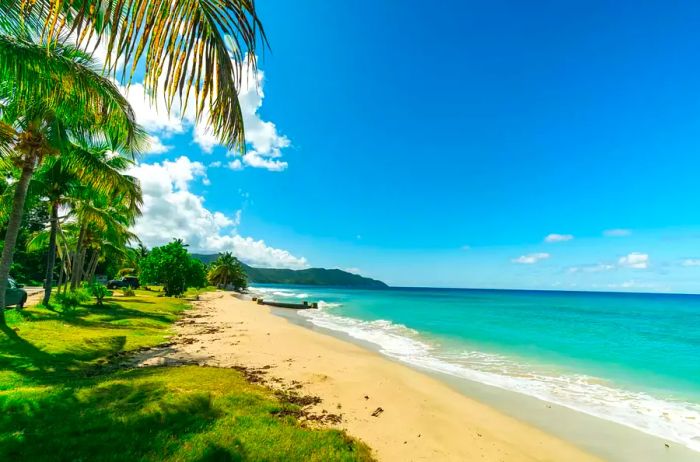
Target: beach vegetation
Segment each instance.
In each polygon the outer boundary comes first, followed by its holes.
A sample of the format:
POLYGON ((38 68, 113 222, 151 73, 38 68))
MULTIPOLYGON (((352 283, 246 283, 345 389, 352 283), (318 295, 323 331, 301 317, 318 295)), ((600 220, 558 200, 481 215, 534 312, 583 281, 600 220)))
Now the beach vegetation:
POLYGON ((32 306, 23 311, 8 313, 8 325, 1 328, 0 345, 0 460, 48 461, 68 457, 72 460, 111 461, 131 460, 152 461, 238 460, 340 461, 371 461, 369 448, 338 430, 305 428, 294 418, 297 406, 281 401, 269 389, 249 383, 238 370, 193 366, 132 368, 128 358, 138 350, 160 344, 170 336, 173 323, 188 306, 185 301, 138 289, 134 299, 104 297, 104 309, 82 302, 70 310, 53 311, 41 306, 32 306))
POLYGON ((202 263, 191 256, 187 250, 187 245, 181 240, 177 239, 167 244, 150 250, 147 257, 141 263, 141 271, 140 275, 143 283, 161 285, 166 296, 182 296, 189 287, 200 288, 207 286, 204 267, 202 263))
POLYGON ((207 278, 210 284, 222 288, 232 288, 237 291, 247 288, 248 282, 246 273, 242 265, 236 257, 230 252, 220 253, 217 258, 211 265, 207 274, 207 278))
POLYGON ((96 304, 98 306, 103 306, 103 302, 106 296, 112 296, 112 292, 104 285, 96 282, 93 282, 86 285, 86 290, 91 296, 95 298, 96 304))
MULTIPOLYGON (((16 36, 0 35, 0 120, 10 137, 4 144, 2 162, 5 171, 19 170, 18 180, 13 183, 12 203, 7 210, 6 231, 2 256, 0 260, 0 307, 4 307, 5 290, 31 179, 39 165, 49 158, 59 156, 77 146, 99 140, 103 141, 114 151, 134 155, 145 138, 135 121, 135 116, 126 99, 112 82, 103 75, 91 57, 72 45, 56 42, 43 42, 28 34, 16 36)), ((0 309, 0 325, 5 321, 0 309)))

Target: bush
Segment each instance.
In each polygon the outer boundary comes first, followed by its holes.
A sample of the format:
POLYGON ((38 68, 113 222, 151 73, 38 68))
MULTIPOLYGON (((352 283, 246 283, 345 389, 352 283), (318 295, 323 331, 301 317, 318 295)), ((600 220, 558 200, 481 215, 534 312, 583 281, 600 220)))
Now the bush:
POLYGON ((107 287, 102 284, 96 282, 87 285, 87 290, 90 295, 96 299, 96 306, 103 306, 103 299, 108 296, 112 296, 112 292, 107 287))
POLYGON ((68 311, 72 310, 76 308, 82 303, 86 302, 90 299, 89 295, 83 290, 79 289, 74 291, 68 291, 64 293, 55 295, 55 299, 64 311, 68 311))
POLYGON ((190 287, 196 287, 200 288, 206 286, 206 268, 201 262, 191 257, 188 252, 186 247, 181 240, 176 240, 164 246, 153 248, 140 264, 140 269, 141 282, 145 284, 162 284, 165 296, 180 296, 190 287))
POLYGON ((124 297, 130 297, 135 296, 135 293, 133 289, 129 287, 128 287, 121 289, 121 290, 124 297))

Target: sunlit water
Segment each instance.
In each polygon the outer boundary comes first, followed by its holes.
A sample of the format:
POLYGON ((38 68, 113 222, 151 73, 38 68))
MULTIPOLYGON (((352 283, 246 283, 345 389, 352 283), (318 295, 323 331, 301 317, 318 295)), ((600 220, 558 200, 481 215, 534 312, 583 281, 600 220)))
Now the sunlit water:
POLYGON ((524 291, 426 289, 352 290, 289 286, 266 286, 251 289, 267 299, 320 301, 320 309, 299 311, 312 323, 376 345, 380 352, 401 362, 532 396, 612 421, 700 450, 700 296, 524 291))

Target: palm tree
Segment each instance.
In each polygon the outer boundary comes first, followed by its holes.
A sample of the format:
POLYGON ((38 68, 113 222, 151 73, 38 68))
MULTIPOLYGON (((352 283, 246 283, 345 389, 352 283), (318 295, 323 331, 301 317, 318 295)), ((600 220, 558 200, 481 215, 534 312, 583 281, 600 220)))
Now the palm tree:
POLYGON ((122 174, 123 170, 131 164, 129 160, 119 156, 113 156, 106 145, 95 145, 88 148, 72 145, 62 155, 47 159, 35 175, 30 186, 30 192, 47 198, 50 216, 50 230, 48 238, 48 249, 43 304, 48 305, 52 289, 59 223, 58 211, 61 207, 66 206, 85 188, 89 189, 91 194, 104 194, 123 198, 126 206, 139 205, 142 200, 140 188, 137 181, 132 177, 122 174))
POLYGON ((127 199, 125 194, 110 195, 97 192, 92 188, 84 187, 81 192, 71 203, 79 228, 79 232, 72 261, 70 287, 74 290, 81 281, 88 279, 93 275, 102 251, 106 250, 113 254, 117 253, 124 258, 127 254, 127 243, 139 240, 130 230, 140 212, 139 206, 140 201, 132 201, 127 199), (88 251, 91 257, 88 260, 88 251))
POLYGON ((16 185, 0 265, 0 324, 4 324, 5 291, 29 184, 36 168, 46 158, 57 155, 72 145, 82 145, 94 142, 106 142, 116 150, 123 149, 133 155, 144 141, 144 135, 136 123, 133 111, 116 86, 107 78, 101 75, 92 58, 73 46, 55 42, 39 43, 28 35, 14 38, 0 34, 0 120, 14 130, 11 152, 4 160, 22 169, 16 185))
POLYGON ((236 257, 233 256, 231 252, 226 252, 219 255, 213 263, 207 275, 209 282, 213 285, 225 288, 231 285, 237 290, 244 289, 247 285, 247 279, 243 267, 236 257))
POLYGON ((245 66, 256 67, 255 53, 259 39, 267 46, 267 40, 253 0, 87 0, 6 0, 0 3, 0 30, 13 34, 24 27, 41 28, 49 41, 60 40, 66 36, 73 37, 79 46, 94 50, 100 45, 105 49, 107 58, 105 66, 111 73, 130 84, 139 65, 144 71, 143 85, 153 100, 161 97, 169 111, 176 102, 184 106, 193 105, 197 120, 205 119, 217 137, 230 149, 245 150, 243 119, 238 94, 245 71, 245 66))

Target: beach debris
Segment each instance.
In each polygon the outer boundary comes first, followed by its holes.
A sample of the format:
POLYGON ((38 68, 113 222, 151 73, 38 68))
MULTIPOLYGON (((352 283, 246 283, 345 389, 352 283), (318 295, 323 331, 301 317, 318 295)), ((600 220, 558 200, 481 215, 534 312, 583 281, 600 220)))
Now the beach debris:
POLYGON ((670 445, 668 443, 664 443, 666 448, 670 448, 670 445))
POLYGON ((376 417, 377 417, 383 413, 384 411, 381 407, 377 407, 374 412, 372 412, 371 416, 376 417))
POLYGON ((369 396, 367 395, 365 395, 364 398, 365 400, 369 400, 369 396))

